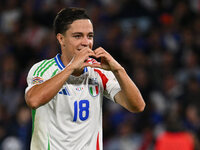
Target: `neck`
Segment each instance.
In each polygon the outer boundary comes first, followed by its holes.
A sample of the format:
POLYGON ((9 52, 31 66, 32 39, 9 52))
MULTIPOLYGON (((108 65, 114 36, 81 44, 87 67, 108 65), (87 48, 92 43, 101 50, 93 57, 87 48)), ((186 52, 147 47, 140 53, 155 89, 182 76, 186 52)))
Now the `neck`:
POLYGON ((82 70, 74 72, 71 74, 75 76, 80 76, 83 72, 83 70, 81 71, 82 70))
POLYGON ((66 55, 62 53, 61 58, 61 60, 65 66, 68 66, 71 62, 73 58, 74 57, 66 57, 70 55, 66 55))

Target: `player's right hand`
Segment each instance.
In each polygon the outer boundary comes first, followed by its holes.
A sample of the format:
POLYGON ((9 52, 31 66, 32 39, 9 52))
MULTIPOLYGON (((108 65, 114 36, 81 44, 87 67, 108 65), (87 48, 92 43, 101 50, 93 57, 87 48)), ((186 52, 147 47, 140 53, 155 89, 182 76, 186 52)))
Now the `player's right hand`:
POLYGON ((71 68, 72 66, 73 72, 72 74, 76 75, 80 75, 82 72, 84 68, 84 67, 92 65, 87 62, 87 61, 91 55, 92 56, 95 57, 95 55, 93 51, 89 48, 87 47, 85 47, 79 51, 77 51, 76 49, 75 54, 70 65, 71 68))

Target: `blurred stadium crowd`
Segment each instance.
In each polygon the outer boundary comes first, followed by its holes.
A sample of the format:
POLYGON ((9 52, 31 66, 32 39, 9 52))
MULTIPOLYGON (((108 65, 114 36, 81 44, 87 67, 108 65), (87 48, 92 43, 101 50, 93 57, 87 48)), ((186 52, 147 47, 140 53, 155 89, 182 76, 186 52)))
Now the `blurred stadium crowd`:
POLYGON ((0 3, 0 106, 0 150, 29 150, 31 134, 31 114, 30 109, 26 106, 24 96, 24 91, 26 87, 26 79, 27 73, 33 64, 43 59, 47 59, 53 57, 60 51, 52 27, 53 18, 61 8, 70 6, 86 8, 94 24, 95 42, 94 48, 101 46, 107 50, 115 59, 121 63, 141 91, 146 103, 146 107, 144 112, 137 114, 133 114, 128 112, 118 105, 113 103, 108 100, 104 100, 104 117, 103 121, 104 131, 104 150, 152 150, 156 149, 161 134, 165 132, 183 131, 191 135, 193 144, 198 150, 200 141, 200 31, 200 0, 33 0, 1 0, 0 3))

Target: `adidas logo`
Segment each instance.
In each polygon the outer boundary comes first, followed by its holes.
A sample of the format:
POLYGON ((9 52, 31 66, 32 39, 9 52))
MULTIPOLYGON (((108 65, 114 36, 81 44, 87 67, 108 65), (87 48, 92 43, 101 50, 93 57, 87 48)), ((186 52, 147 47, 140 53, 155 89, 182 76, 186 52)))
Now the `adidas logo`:
POLYGON ((69 95, 70 96, 69 92, 68 92, 67 88, 62 89, 60 92, 59 90, 59 94, 69 95))

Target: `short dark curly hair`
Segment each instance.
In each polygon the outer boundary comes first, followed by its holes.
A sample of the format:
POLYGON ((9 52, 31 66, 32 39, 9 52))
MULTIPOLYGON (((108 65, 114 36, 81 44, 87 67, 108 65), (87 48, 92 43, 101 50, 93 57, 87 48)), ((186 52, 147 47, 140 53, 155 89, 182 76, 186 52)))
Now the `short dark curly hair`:
POLYGON ((59 33, 63 34, 69 29, 69 25, 71 25, 75 20, 84 19, 88 19, 90 20, 89 16, 87 15, 86 10, 82 8, 70 7, 69 8, 65 8, 58 12, 54 20, 53 25, 54 31, 56 35, 59 33))

